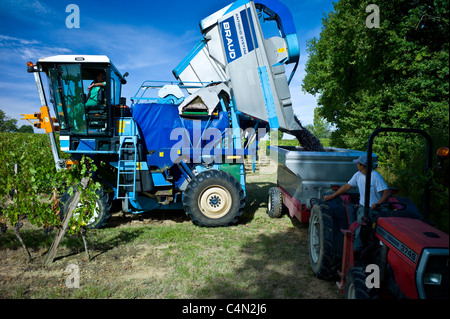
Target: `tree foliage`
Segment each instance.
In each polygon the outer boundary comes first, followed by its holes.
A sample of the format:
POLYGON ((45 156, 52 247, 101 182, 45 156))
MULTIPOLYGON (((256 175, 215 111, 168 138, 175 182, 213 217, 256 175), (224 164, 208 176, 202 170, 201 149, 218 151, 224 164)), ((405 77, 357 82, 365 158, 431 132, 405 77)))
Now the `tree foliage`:
POLYGON ((303 89, 311 94, 318 95, 319 113, 329 122, 337 127, 333 135, 333 143, 338 146, 363 149, 370 134, 375 128, 383 126, 421 128, 443 141, 448 141, 449 117, 448 111, 449 73, 449 49, 448 0, 430 0, 422 1, 400 0, 395 1, 383 0, 374 1, 342 0, 334 4, 334 10, 323 18, 323 26, 319 39, 313 38, 308 43, 309 59, 306 66, 307 74, 303 82, 303 89), (366 28, 366 20, 368 14, 365 9, 371 2, 377 4, 380 10, 380 28, 366 28))
POLYGON ((314 108, 314 113, 313 124, 309 124, 305 127, 315 136, 320 139, 323 139, 330 138, 332 133, 331 126, 320 114, 318 108, 314 108))
POLYGON ((6 115, 4 111, 0 109, 0 133, 3 132, 11 133, 15 132, 22 133, 34 133, 33 127, 30 125, 23 125, 18 128, 17 125, 18 120, 17 119, 13 119, 10 117, 6 115))
MULTIPOLYGON (((309 40, 307 46, 309 57, 306 66, 306 75, 302 84, 303 90, 318 97, 318 111, 325 120, 335 126, 336 130, 332 134, 332 145, 340 147, 365 150, 368 138, 373 130, 380 127, 415 128, 422 129, 429 133, 433 139, 434 149, 441 146, 448 146, 449 114, 449 0, 340 0, 334 4, 334 9, 323 17, 320 37, 309 40), (380 14, 380 28, 368 28, 365 23, 370 14, 365 11, 368 4, 377 4, 380 14)), ((393 173, 391 181, 399 180, 403 183, 412 180, 411 176, 421 175, 425 151, 424 141, 419 137, 385 134, 375 139, 374 152, 380 157, 380 167, 389 168, 393 173), (413 171, 414 166, 419 168, 413 171)), ((439 192, 448 193, 448 181, 442 190, 442 184, 436 184, 435 195, 439 192)), ((448 211, 448 199, 442 201, 435 210, 448 211)), ((422 184, 418 183, 407 185, 411 188, 424 189, 422 184)))
POLYGON ((17 131, 19 133, 30 133, 30 134, 34 133, 33 127, 30 125, 23 125, 21 127, 20 125, 20 129, 19 127, 17 131))
POLYGON ((4 111, 0 109, 0 132, 16 132, 17 130, 17 120, 10 117, 6 115, 4 111))

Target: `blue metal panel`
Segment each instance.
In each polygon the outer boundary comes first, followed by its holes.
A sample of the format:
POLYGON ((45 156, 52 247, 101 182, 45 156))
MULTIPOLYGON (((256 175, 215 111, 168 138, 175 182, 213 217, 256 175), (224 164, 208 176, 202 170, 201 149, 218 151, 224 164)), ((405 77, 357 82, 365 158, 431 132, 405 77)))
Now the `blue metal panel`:
POLYGON ((167 205, 163 205, 159 203, 156 199, 143 196, 139 196, 135 199, 130 199, 129 202, 134 209, 131 210, 130 213, 137 214, 158 209, 159 210, 183 210, 183 204, 181 201, 173 203, 173 202, 167 205))
POLYGON ((80 139, 79 146, 78 144, 77 151, 95 151, 96 140, 94 139, 80 139))
POLYGON ((190 63, 195 56, 205 47, 206 43, 205 39, 201 39, 191 51, 180 63, 172 72, 176 78, 179 78, 179 76, 186 68, 190 63))
POLYGON ((165 179, 163 174, 158 172, 153 172, 151 173, 154 185, 155 186, 159 187, 162 186, 171 186, 172 184, 165 179))
POLYGON ((293 17, 291 12, 284 4, 279 1, 275 0, 254 0, 255 5, 260 5, 264 6, 272 11, 276 14, 276 20, 283 37, 289 34, 295 34, 296 30, 293 17))
POLYGON ((228 63, 230 63, 251 52, 255 49, 259 47, 258 41, 257 40, 251 12, 249 8, 245 8, 220 23, 220 26, 222 38, 228 63))
MULTIPOLYGON (((230 101, 230 109, 232 124, 233 132, 234 148, 237 149, 242 149, 241 134, 239 119, 237 114, 236 113, 236 108, 234 102, 235 101, 230 101)), ((244 192, 244 196, 246 196, 246 192, 245 171, 245 164, 243 163, 241 164, 240 165, 240 181, 239 181, 244 192)))
POLYGON ((60 147, 61 151, 68 152, 70 151, 70 136, 60 136, 60 147))
POLYGON ((248 53, 254 50, 254 48, 258 48, 258 43, 256 37, 256 35, 253 22, 251 18, 251 12, 249 8, 245 9, 247 10, 242 10, 240 14, 241 16, 242 23, 244 30, 245 37, 248 49, 248 53))
POLYGON ((122 118, 117 118, 116 123, 115 131, 117 136, 137 136, 138 134, 137 128, 136 125, 134 118, 128 117, 124 117, 122 118))
POLYGON ((77 150, 75 151, 70 151, 67 153, 74 154, 117 154, 117 152, 115 151, 104 151, 86 150, 77 150))
POLYGON ((297 34, 288 34, 285 39, 287 44, 288 50, 288 63, 292 63, 294 62, 298 63, 300 56, 300 49, 297 34))
POLYGON ((275 107, 275 105, 269 80, 267 68, 264 66, 258 68, 258 70, 263 91, 269 122, 270 128, 275 130, 279 128, 279 124, 275 107))
POLYGON ((239 44, 238 34, 237 33, 235 20, 234 16, 233 16, 225 20, 220 23, 220 27, 226 55, 228 63, 230 63, 237 59, 238 59, 242 56, 241 47, 239 44))
POLYGON ((160 169, 167 169, 173 166, 173 162, 171 158, 171 153, 172 149, 168 148, 160 148, 153 153, 154 154, 147 155, 147 161, 148 165, 157 167, 160 169))

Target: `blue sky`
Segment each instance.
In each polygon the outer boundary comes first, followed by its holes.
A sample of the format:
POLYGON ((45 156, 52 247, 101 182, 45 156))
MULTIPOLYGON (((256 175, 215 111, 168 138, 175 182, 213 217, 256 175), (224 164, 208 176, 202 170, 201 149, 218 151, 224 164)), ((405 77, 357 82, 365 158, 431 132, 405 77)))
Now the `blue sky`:
MULTIPOLYGON (((128 84, 124 86, 122 96, 127 97, 127 102, 134 95, 144 80, 175 80, 171 72, 201 38, 199 24, 200 20, 233 2, 229 0, 178 0, 162 1, 158 0, 122 1, 113 0, 107 1, 56 0, 50 1, 28 0, 0 0, 0 108, 10 117, 20 119, 22 113, 33 113, 39 111, 40 104, 33 76, 26 72, 26 61, 34 62, 44 57, 61 54, 94 54, 107 55, 122 73, 129 72, 128 84), (65 8, 70 4, 77 4, 80 10, 80 29, 68 29, 65 22, 68 15, 65 8)), ((332 0, 281 0, 291 11, 294 17, 301 48, 300 62, 296 75, 290 85, 294 111, 300 118, 303 124, 311 124, 313 120, 313 112, 316 105, 316 98, 301 91, 301 82, 305 75, 304 66, 307 60, 306 40, 319 35, 323 14, 332 10, 332 0)), ((18 126, 29 123, 25 121, 18 120, 18 126)))

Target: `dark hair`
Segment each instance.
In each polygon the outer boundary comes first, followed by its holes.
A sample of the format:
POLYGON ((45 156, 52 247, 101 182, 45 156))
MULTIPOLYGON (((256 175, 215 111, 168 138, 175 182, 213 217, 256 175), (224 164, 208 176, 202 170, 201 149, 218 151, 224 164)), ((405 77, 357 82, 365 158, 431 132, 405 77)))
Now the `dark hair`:
POLYGON ((99 70, 96 74, 95 80, 92 82, 95 83, 97 82, 97 75, 98 77, 101 73, 106 79, 106 72, 103 70, 99 70))

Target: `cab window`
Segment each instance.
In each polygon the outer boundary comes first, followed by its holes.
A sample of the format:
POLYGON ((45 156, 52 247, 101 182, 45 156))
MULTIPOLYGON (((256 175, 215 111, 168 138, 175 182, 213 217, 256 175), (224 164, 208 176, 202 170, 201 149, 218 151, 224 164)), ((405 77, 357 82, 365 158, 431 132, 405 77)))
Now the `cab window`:
POLYGON ((67 111, 68 123, 70 130, 74 133, 85 134, 87 133, 86 116, 82 99, 83 90, 83 86, 80 66, 76 64, 65 64, 57 66, 60 74, 60 83, 62 87, 63 95, 63 100, 67 111))

